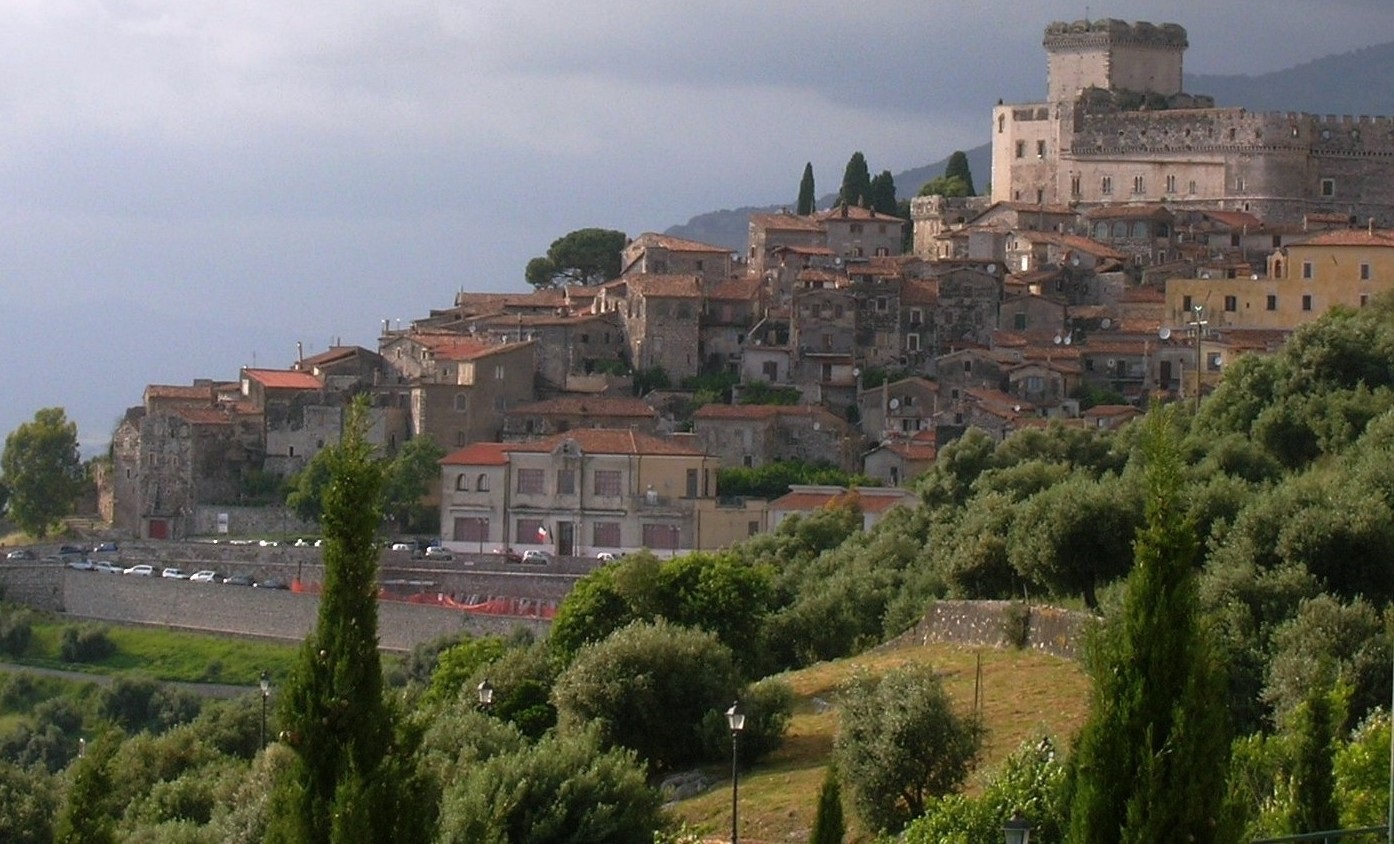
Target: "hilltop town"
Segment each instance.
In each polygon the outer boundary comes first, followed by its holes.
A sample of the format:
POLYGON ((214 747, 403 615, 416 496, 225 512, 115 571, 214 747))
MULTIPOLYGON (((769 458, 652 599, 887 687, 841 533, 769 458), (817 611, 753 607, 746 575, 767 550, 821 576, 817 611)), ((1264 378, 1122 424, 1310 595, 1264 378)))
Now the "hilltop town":
POLYGON ((445 449, 439 498, 441 540, 456 550, 543 549, 564 556, 592 556, 646 547, 665 554, 725 546, 844 493, 835 487, 797 487, 773 502, 725 496, 716 481, 720 468, 757 468, 781 461, 823 462, 881 484, 857 491, 868 523, 899 501, 944 445, 974 426, 998 438, 1049 423, 1107 428, 1127 423, 1150 401, 1190 400, 1212 388, 1236 357, 1279 350, 1292 331, 1335 306, 1359 308, 1390 288, 1394 265, 1394 120, 1244 111, 1181 89, 1186 32, 1181 26, 1103 20, 1047 27, 1045 100, 991 107, 992 171, 988 196, 913 198, 909 220, 846 203, 804 214, 753 214, 745 253, 657 233, 638 234, 624 245, 615 279, 513 293, 461 293, 402 327, 384 323, 375 348, 339 345, 276 369, 250 368, 184 385, 150 384, 116 430, 102 507, 118 530, 155 539, 266 530, 267 517, 243 506, 252 477, 292 476, 340 436, 349 400, 365 394, 372 405, 372 436, 389 455, 414 438, 428 437, 445 449))

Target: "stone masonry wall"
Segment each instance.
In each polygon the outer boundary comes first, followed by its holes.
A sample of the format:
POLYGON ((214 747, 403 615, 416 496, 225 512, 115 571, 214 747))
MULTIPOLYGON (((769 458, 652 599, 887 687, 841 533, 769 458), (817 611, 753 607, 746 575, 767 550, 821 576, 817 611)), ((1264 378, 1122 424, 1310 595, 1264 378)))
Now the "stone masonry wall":
POLYGON ((1029 611, 1027 646, 1034 650, 1073 660, 1081 657, 1084 628, 1092 622, 1093 616, 1040 605, 1023 605, 1018 602, 1002 601, 937 601, 929 608, 923 620, 904 636, 920 642, 931 641, 1004 648, 1015 646, 1007 637, 1006 628, 1012 606, 1025 606, 1029 611))

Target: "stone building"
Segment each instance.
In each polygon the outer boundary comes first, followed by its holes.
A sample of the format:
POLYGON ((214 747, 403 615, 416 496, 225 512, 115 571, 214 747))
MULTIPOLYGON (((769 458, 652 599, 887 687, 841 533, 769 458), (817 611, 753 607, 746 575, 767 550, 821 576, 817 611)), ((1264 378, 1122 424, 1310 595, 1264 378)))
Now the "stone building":
POLYGON ((852 472, 859 464, 860 443, 854 429, 844 419, 817 405, 732 405, 710 404, 698 409, 693 418, 693 433, 699 448, 719 461, 722 466, 755 468, 783 460, 797 460, 813 464, 828 463, 852 472))
POLYGON ((602 428, 622 430, 633 430, 652 435, 658 434, 659 416, 657 411, 639 398, 595 396, 561 396, 519 406, 510 410, 504 418, 501 439, 508 441, 522 441, 540 438, 583 428, 602 428))
POLYGON ((1209 97, 1188 95, 1182 89, 1182 64, 1189 37, 1182 26, 1106 19, 1049 24, 1043 41, 1047 56, 1047 93, 1045 102, 997 105, 992 114, 992 199, 1074 205, 1083 210, 1104 203, 1164 202, 1171 207, 1248 211, 1271 223, 1291 223, 1314 211, 1394 222, 1394 120, 1382 117, 1338 117, 1286 112, 1253 113, 1241 108, 1216 108, 1209 97))
POLYGON ((616 312, 622 321, 632 364, 636 370, 662 369, 674 383, 699 373, 702 361, 700 317, 703 305, 702 277, 697 275, 641 275, 621 278, 604 285, 594 307, 602 313, 616 312))
POLYGON ((732 252, 727 248, 662 234, 645 233, 631 240, 623 249, 621 255, 621 276, 640 275, 698 275, 710 286, 732 277, 732 252))

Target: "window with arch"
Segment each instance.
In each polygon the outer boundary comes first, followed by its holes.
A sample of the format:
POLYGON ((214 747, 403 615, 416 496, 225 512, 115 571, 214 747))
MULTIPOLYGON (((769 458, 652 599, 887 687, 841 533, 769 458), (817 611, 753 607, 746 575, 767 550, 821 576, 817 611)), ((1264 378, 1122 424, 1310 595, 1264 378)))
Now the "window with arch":
POLYGON ((457 491, 468 491, 470 487, 468 479, 466 475, 462 473, 456 478, 455 489, 457 491))
POLYGON ((455 411, 460 413, 467 412, 468 408, 468 393, 457 393, 454 397, 453 405, 455 411))
POLYGON ((480 473, 475 480, 475 491, 485 492, 489 491, 490 487, 489 476, 485 473, 480 473))

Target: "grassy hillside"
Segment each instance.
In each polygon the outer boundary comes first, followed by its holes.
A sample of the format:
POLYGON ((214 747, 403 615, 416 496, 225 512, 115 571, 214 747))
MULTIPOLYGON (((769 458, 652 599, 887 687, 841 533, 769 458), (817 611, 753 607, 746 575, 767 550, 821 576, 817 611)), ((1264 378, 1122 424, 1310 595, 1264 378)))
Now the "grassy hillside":
MULTIPOLYGON (((805 840, 812 825, 819 790, 837 728, 838 688, 858 671, 877 676, 905 662, 926 662, 938 667, 954 700, 966 711, 973 705, 977 658, 982 659, 982 713, 988 731, 984 755, 969 788, 976 789, 978 780, 1023 742, 1048 734, 1064 745, 1080 728, 1087 712, 1089 683, 1080 665, 1043 654, 948 645, 903 643, 852 658, 821 664, 786 675, 796 695, 795 714, 784 747, 742 775, 740 786, 741 839, 748 842, 805 840)), ((674 810, 693 827, 719 835, 729 835, 731 794, 728 768, 711 770, 719 783, 707 792, 678 804, 674 810)), ((851 841, 870 841, 848 811, 851 841)))

